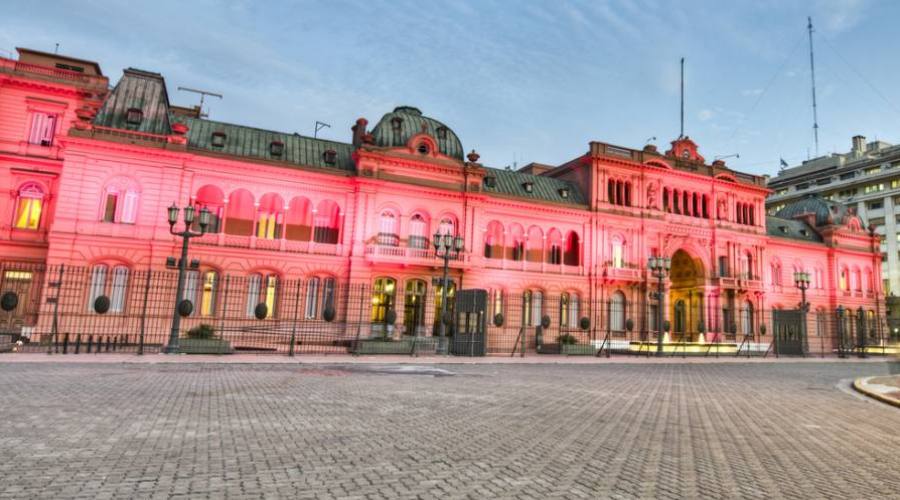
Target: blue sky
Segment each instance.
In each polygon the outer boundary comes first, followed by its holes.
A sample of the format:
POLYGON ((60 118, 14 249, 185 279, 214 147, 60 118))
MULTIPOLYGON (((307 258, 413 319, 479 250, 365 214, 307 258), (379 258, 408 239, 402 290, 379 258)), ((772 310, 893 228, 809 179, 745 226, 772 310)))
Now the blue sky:
POLYGON ((456 130, 467 150, 476 149, 486 164, 497 167, 534 161, 557 164, 584 153, 591 139, 639 148, 650 138, 662 149, 679 134, 679 57, 686 57, 686 131, 699 145, 707 159, 739 152, 740 159, 728 158, 729 166, 757 174, 775 174, 782 156, 793 165, 814 154, 806 16, 814 16, 821 153, 848 151, 852 134, 900 143, 900 38, 896 33, 900 2, 855 0, 722 2, 653 0, 573 2, 537 1, 250 2, 174 1, 139 2, 63 1, 51 3, 7 0, 0 32, 0 50, 11 51, 20 46, 51 51, 58 42, 62 53, 98 61, 114 82, 126 66, 161 72, 166 78, 173 104, 194 104, 196 96, 176 91, 178 85, 222 92, 226 99, 211 101, 210 118, 311 136, 316 119, 332 124, 321 136, 348 142, 354 119, 364 115, 372 124, 398 104, 414 105, 456 130))

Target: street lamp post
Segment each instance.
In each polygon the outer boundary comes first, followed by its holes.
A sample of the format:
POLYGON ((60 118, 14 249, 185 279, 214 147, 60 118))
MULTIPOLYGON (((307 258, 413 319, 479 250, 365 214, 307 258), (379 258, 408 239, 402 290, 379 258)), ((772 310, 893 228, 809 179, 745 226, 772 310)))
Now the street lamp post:
POLYGON ((448 279, 449 261, 457 258, 464 248, 464 239, 460 236, 453 237, 451 234, 445 234, 435 233, 433 237, 433 244, 436 256, 443 259, 443 274, 441 284, 441 316, 438 320, 440 325, 439 330, 439 335, 442 340, 446 335, 446 323, 443 317, 446 313, 448 309, 446 302, 447 298, 448 279))
POLYGON ((806 317, 809 307, 806 298, 806 291, 810 285, 810 276, 808 272, 802 271, 794 272, 794 284, 801 292, 801 302, 800 307, 801 315, 802 351, 805 356, 808 349, 807 340, 806 321, 806 317))
POLYGON ((185 206, 183 217, 185 228, 182 232, 174 229, 178 219, 180 209, 174 202, 168 209, 168 221, 171 234, 182 238, 181 258, 178 262, 178 273, 176 299, 174 308, 170 338, 165 350, 166 353, 177 353, 179 348, 178 342, 181 316, 179 309, 183 300, 185 271, 188 257, 189 239, 204 235, 210 222, 211 213, 204 207, 200 210, 199 219, 200 232, 194 232, 189 229, 195 219, 195 207, 191 205, 185 206))
POLYGON ((663 343, 664 301, 664 279, 671 268, 671 258, 652 256, 648 260, 648 266, 654 277, 658 278, 658 288, 654 296, 658 300, 657 323, 657 356, 663 356, 663 343))

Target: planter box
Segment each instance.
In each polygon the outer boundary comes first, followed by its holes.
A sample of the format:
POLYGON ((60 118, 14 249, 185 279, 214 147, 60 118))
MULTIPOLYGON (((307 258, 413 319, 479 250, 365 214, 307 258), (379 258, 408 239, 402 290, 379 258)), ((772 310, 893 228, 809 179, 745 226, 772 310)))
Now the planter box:
POLYGON ((221 339, 199 339, 183 338, 179 340, 179 352, 186 354, 232 354, 234 350, 228 341, 221 339))
MULTIPOLYGON (((355 354, 363 355, 382 354, 408 355, 412 353, 415 340, 411 338, 404 338, 404 339, 393 341, 387 341, 379 339, 373 339, 361 340, 357 343, 355 354)), ((436 351, 437 339, 426 337, 421 337, 417 339, 416 353, 423 354, 434 354, 436 351)))
POLYGON ((588 344, 563 344, 560 349, 560 354, 565 355, 596 355, 598 351, 598 347, 588 344))

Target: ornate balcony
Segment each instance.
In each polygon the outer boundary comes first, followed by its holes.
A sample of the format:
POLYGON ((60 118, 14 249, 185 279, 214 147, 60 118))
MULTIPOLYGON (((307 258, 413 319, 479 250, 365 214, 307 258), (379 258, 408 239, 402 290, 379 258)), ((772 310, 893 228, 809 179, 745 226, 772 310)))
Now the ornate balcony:
POLYGON ((576 266, 524 260, 494 259, 490 258, 484 258, 482 262, 485 268, 532 272, 551 274, 555 274, 578 275, 582 273, 582 266, 576 266))
MULTIPOLYGON (((398 264, 402 266, 420 266, 433 267, 442 265, 442 260, 437 258, 433 249, 429 248, 419 248, 387 245, 383 245, 376 243, 369 243, 365 249, 365 256, 366 260, 372 263, 389 263, 398 264)), ((463 267, 467 267, 469 260, 469 253, 463 252, 450 261, 450 266, 456 268, 463 267)))
POLYGON ((763 282, 760 277, 748 274, 741 274, 736 276, 721 276, 717 278, 718 284, 721 288, 740 290, 763 290, 763 282))
POLYGON ((608 281, 633 282, 643 281, 643 273, 641 269, 632 264, 625 264, 621 266, 615 266, 610 262, 605 262, 602 272, 602 276, 608 281))

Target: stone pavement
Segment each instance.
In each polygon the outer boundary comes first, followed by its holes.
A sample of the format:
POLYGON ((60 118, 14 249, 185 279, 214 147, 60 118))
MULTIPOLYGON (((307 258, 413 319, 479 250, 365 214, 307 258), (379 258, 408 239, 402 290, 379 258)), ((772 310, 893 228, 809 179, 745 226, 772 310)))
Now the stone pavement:
POLYGON ((54 363, 11 363, 0 357, 0 419, 0 498, 556 498, 745 498, 783 497, 900 498, 898 466, 900 411, 847 390, 849 379, 888 374, 887 362, 724 363, 462 364, 453 365, 327 364, 68 363, 60 355, 54 363))

